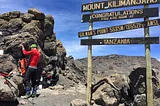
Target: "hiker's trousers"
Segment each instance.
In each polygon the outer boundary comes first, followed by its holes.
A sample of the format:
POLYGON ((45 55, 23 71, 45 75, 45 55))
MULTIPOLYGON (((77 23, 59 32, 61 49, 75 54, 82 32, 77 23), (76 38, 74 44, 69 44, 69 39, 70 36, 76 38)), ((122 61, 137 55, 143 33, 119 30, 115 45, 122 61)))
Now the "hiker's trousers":
POLYGON ((35 88, 36 86, 36 71, 38 70, 30 67, 29 66, 25 74, 24 78, 23 82, 24 80, 25 87, 27 87, 31 88, 31 87, 35 88))

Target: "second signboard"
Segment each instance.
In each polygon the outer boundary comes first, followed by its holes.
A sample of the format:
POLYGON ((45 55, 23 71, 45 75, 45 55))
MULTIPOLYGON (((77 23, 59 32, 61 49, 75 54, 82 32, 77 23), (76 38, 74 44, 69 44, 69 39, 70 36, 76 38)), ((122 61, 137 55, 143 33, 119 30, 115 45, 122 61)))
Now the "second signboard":
POLYGON ((150 20, 146 22, 142 21, 143 22, 139 22, 128 24, 122 25, 109 27, 103 28, 92 30, 85 31, 77 33, 79 34, 77 35, 81 38, 82 37, 92 36, 104 34, 110 33, 123 31, 127 30, 131 30, 135 29, 148 27, 155 26, 159 26, 160 24, 160 19, 156 19, 154 20, 150 20))
POLYGON ((157 17, 159 15, 158 8, 148 8, 146 9, 141 9, 127 10, 123 11, 107 12, 102 13, 88 14, 84 14, 82 17, 82 22, 92 22, 101 21, 114 20, 129 19, 136 18, 151 17, 157 17))

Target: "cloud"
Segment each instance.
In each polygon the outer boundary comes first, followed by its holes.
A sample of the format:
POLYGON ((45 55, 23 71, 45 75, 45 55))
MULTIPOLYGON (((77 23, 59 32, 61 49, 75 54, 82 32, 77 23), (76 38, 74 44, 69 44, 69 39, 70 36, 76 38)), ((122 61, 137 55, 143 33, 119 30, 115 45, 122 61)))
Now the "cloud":
POLYGON ((71 41, 69 42, 65 41, 64 40, 63 45, 65 48, 67 53, 67 57, 68 56, 72 55, 75 59, 83 57, 87 57, 87 47, 86 46, 82 46, 80 45, 80 41, 71 41))

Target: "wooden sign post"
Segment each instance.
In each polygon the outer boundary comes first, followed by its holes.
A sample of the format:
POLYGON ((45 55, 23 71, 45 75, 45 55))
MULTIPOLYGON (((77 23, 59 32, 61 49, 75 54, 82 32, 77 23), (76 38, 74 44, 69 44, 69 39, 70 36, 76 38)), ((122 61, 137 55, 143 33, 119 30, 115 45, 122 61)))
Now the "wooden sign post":
MULTIPOLYGON (((146 95, 146 99, 147 101, 146 102, 147 106, 153 106, 153 92, 152 88, 153 90, 152 83, 152 73, 151 64, 150 49, 150 44, 145 44, 145 51, 146 65, 146 88, 147 88, 146 92, 147 90, 146 95)), ((150 37, 149 31, 149 27, 147 26, 145 27, 144 28, 144 37, 150 37)), ((147 18, 146 16, 144 19, 145 22, 149 20, 148 16, 147 18)), ((145 7, 143 8, 147 8, 150 6, 147 4, 143 6, 145 7)))
MULTIPOLYGON (((91 93, 92 83, 91 85, 92 81, 92 45, 88 45, 88 68, 87 81, 87 96, 86 101, 87 99, 87 104, 90 105, 91 101, 91 93)), ((93 22, 90 22, 89 25, 89 30, 92 30, 93 28, 93 22)), ((91 40, 92 38, 92 36, 89 36, 88 39, 91 40)), ((93 12, 89 12, 92 14, 93 14, 93 12)))

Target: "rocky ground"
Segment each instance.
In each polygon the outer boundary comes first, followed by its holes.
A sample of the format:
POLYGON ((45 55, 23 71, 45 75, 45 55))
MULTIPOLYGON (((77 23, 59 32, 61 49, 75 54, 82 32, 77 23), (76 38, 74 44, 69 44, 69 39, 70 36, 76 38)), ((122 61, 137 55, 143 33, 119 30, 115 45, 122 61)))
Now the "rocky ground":
POLYGON ((75 100, 76 99, 80 99, 85 100, 85 88, 79 88, 79 90, 75 90, 78 89, 74 87, 67 89, 64 90, 62 86, 58 85, 59 86, 56 86, 44 89, 38 90, 38 97, 34 98, 30 97, 32 98, 26 99, 18 98, 18 99, 20 103, 18 106, 70 106, 71 101, 75 100))

